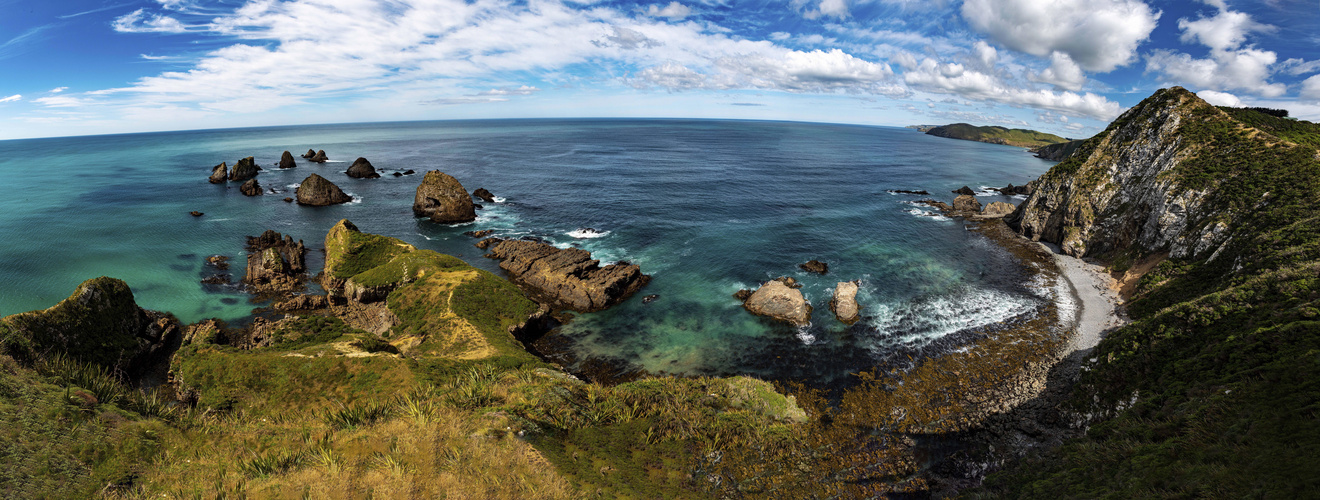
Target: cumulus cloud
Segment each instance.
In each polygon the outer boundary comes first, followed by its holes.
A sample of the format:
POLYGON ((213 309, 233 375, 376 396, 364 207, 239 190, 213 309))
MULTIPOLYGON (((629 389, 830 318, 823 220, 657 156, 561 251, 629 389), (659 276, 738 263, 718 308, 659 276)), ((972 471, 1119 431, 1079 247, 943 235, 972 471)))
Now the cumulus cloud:
POLYGON ((661 7, 656 4, 649 5, 646 11, 646 15, 653 17, 664 17, 673 20, 683 19, 691 15, 691 9, 688 7, 676 1, 672 1, 668 5, 661 7))
POLYGON ((1280 70, 1294 76, 1298 76, 1313 73, 1320 72, 1320 59, 1308 61, 1298 58, 1291 58, 1280 63, 1280 70))
POLYGON ((646 68, 633 77, 630 82, 634 87, 643 88, 655 86, 671 90, 706 89, 763 89, 793 92, 812 92, 819 93, 838 92, 880 94, 894 96, 905 96, 909 92, 891 81, 894 73, 888 65, 859 59, 838 49, 827 51, 814 50, 809 52, 780 49, 728 56, 717 59, 706 74, 684 65, 670 62, 646 68))
POLYGON ((1184 18, 1178 19, 1178 26, 1183 31, 1179 39, 1185 43, 1198 42, 1214 50, 1222 51, 1236 49, 1244 43, 1248 34, 1254 32, 1274 31, 1274 27, 1257 23, 1247 14, 1241 12, 1221 10, 1217 15, 1207 18, 1203 17, 1193 21, 1184 18))
POLYGON ((1185 43, 1197 42, 1211 49, 1207 58, 1195 58, 1188 54, 1166 49, 1154 51, 1147 58, 1146 71, 1160 73, 1167 79, 1192 86, 1215 91, 1238 90, 1266 97, 1277 97, 1288 91, 1285 84, 1268 82, 1277 59, 1276 52, 1257 49, 1252 46, 1242 47, 1250 33, 1274 30, 1273 27, 1256 23, 1245 13, 1221 9, 1215 16, 1194 20, 1180 19, 1178 25, 1183 32, 1180 38, 1185 43))
POLYGON ((164 33, 181 33, 189 31, 189 27, 177 19, 172 17, 146 13, 144 8, 119 17, 112 22, 112 28, 116 31, 126 33, 147 33, 151 32, 164 33))
POLYGON ((63 86, 61 87, 54 88, 48 91, 49 93, 53 94, 60 93, 68 89, 68 87, 63 86))
POLYGON ((976 59, 984 68, 988 69, 993 68, 998 60, 998 53, 996 49, 984 41, 977 41, 973 46, 973 53, 976 59))
POLYGON ((0 103, 14 102, 18 101, 22 99, 22 94, 15 94, 6 97, 0 98, 0 103))
POLYGON ((965 98, 1062 112, 1105 120, 1115 118, 1122 111, 1117 103, 1092 93, 1079 94, 1069 91, 1058 92, 1022 88, 1007 84, 993 75, 968 69, 964 65, 953 63, 940 63, 931 59, 924 59, 918 67, 903 73, 904 81, 915 89, 933 92, 955 94, 965 98))
POLYGON ((850 11, 847 0, 820 0, 816 1, 810 0, 793 0, 794 6, 802 11, 803 18, 812 19, 817 19, 823 17, 832 17, 840 19, 846 18, 850 15, 850 11), (810 9, 805 8, 809 5, 813 5, 810 9))
POLYGON ((1060 89, 1076 91, 1081 90, 1087 80, 1080 66, 1073 61, 1067 54, 1057 51, 1051 54, 1051 65, 1044 70, 1032 76, 1032 80, 1050 84, 1060 89))
POLYGON ((650 67, 640 71, 632 81, 633 87, 642 88, 653 86, 673 90, 697 89, 706 87, 706 76, 681 64, 666 62, 659 65, 650 67))
POLYGON ((1198 96, 1210 104, 1218 106, 1239 107, 1243 104, 1238 97, 1230 93, 1208 90, 1197 92, 1198 96))
POLYGON ((635 30, 618 26, 612 26, 613 34, 605 36, 603 41, 597 40, 591 42, 599 47, 608 47, 613 46, 629 50, 641 48, 651 48, 663 45, 663 43, 653 39, 649 38, 640 32, 635 30))
POLYGON ((1046 56, 1058 51, 1065 54, 1087 71, 1107 72, 1134 61, 1138 44, 1148 39, 1161 15, 1139 0, 965 0, 961 14, 974 29, 988 35, 1004 46, 1036 56, 1046 56))
POLYGON ((1299 94, 1302 98, 1316 101, 1320 101, 1320 75, 1316 75, 1308 78, 1302 83, 1301 90, 1299 94))

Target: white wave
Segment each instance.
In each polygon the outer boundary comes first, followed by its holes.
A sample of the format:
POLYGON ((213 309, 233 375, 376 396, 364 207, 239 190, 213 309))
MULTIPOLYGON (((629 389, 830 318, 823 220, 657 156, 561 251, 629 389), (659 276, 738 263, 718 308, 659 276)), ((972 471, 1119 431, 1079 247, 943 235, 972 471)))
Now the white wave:
POLYGON ((983 186, 978 186, 978 191, 974 194, 977 196, 999 196, 1002 194, 996 190, 997 188, 981 185, 983 186))
POLYGON ((600 231, 590 228, 580 228, 566 233, 564 234, 577 239, 591 239, 600 238, 608 235, 611 231, 600 231))
POLYGON ((301 185, 297 183, 293 183, 295 184, 290 184, 286 185, 286 188, 289 189, 296 189, 301 185))
POLYGON ((209 222, 215 222, 228 221, 233 219, 231 218, 206 218, 208 219, 204 219, 204 221, 209 222))
POLYGON ((816 337, 810 333, 810 325, 808 324, 807 326, 799 327, 795 335, 804 345, 811 345, 815 343, 816 337))
POLYGON ((497 196, 493 196, 494 203, 504 203, 506 200, 506 198, 497 196))
POLYGON ((933 341, 960 331, 998 323, 1031 311, 1038 305, 1036 299, 989 289, 972 289, 948 295, 921 299, 901 304, 879 304, 870 308, 872 326, 887 336, 877 345, 870 346, 874 351, 885 351, 895 344, 919 348, 933 341))
POLYGON ((353 193, 349 192, 344 193, 348 195, 352 198, 352 201, 345 203, 348 204, 362 204, 363 198, 353 193))

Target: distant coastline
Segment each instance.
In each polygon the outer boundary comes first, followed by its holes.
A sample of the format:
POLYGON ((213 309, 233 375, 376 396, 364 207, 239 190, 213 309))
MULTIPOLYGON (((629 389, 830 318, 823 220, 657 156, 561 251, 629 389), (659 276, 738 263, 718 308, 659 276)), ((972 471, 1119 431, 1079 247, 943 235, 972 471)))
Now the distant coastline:
POLYGON ((975 126, 964 122, 940 126, 934 125, 910 125, 905 128, 913 129, 933 136, 1035 149, 1055 144, 1066 143, 1070 140, 1056 135, 1027 129, 1012 129, 996 126, 975 126))

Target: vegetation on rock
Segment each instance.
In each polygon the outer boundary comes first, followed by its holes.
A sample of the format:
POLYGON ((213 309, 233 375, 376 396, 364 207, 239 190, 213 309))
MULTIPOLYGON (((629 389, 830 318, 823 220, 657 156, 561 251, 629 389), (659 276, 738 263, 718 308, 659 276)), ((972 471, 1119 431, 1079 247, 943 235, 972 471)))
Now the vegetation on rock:
POLYGON ((1025 129, 1012 129, 996 126, 975 126, 964 123, 957 123, 948 125, 935 127, 925 130, 926 134, 941 137, 1031 148, 1044 146, 1052 144, 1069 142, 1069 140, 1056 135, 1025 129))

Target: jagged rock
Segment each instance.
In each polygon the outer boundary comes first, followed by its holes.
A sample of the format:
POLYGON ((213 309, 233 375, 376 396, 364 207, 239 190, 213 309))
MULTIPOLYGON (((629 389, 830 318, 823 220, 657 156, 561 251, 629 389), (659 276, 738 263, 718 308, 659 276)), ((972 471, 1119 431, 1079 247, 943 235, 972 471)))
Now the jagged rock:
POLYGON ((426 173, 422 182, 417 189, 413 209, 415 215, 419 217, 428 217, 435 222, 448 224, 469 222, 476 219, 475 210, 471 198, 458 180, 438 170, 433 170, 426 173))
POLYGON ((348 176, 356 178, 378 178, 381 176, 376 171, 371 163, 365 157, 359 157, 345 172, 348 176))
POLYGON ((733 294, 733 297, 739 300, 744 302, 753 295, 753 290, 741 289, 733 294))
POLYGON ((972 195, 959 195, 953 200, 952 209, 957 212, 963 212, 978 213, 982 210, 982 205, 976 197, 972 195))
POLYGON ((229 263, 230 257, 222 255, 213 255, 206 258, 206 264, 220 270, 227 270, 229 267, 229 263))
POLYGON ((187 326, 184 330, 182 345, 199 344, 224 344, 226 341, 224 330, 220 322, 215 319, 209 319, 187 326))
POLYGON ((494 230, 481 230, 477 231, 467 231, 462 234, 476 238, 483 238, 488 236, 494 233, 494 230))
POLYGON ((786 284, 784 279, 776 279, 765 283, 758 289, 750 294, 743 304, 748 311, 754 314, 768 317, 793 324, 797 326, 804 326, 810 324, 810 316, 812 309, 800 290, 791 287, 786 284))
POLYGON ((799 265, 802 270, 809 272, 823 275, 828 273, 828 264, 814 259, 799 265))
POLYGON ((309 160, 313 162, 320 163, 324 163, 329 161, 327 156, 324 150, 318 150, 309 160))
POLYGON ((503 241, 498 238, 488 238, 481 241, 473 245, 478 248, 484 250, 488 249, 490 246, 501 241, 503 241))
POLYGON ((948 212, 953 210, 953 207, 946 203, 940 201, 929 199, 923 199, 914 203, 932 207, 940 210, 944 212, 948 212))
POLYGON ((312 149, 308 148, 310 149, 305 153, 300 156, 304 158, 306 159, 310 159, 316 156, 316 152, 312 149))
POLYGON ((795 278, 789 277, 779 277, 774 280, 779 281, 790 288, 796 289, 800 289, 803 285, 798 282, 795 278))
POLYGON ((305 259, 306 249, 302 241, 294 242, 291 236, 284 236, 272 230, 267 230, 257 237, 249 237, 247 243, 249 252, 245 274, 242 281, 258 294, 277 293, 288 293, 299 287, 305 274, 305 259))
POLYGON ((295 296, 290 299, 275 304, 273 308, 278 311, 293 311, 323 309, 330 306, 328 298, 323 295, 310 295, 304 294, 295 296))
POLYGON ((254 157, 249 156, 240 160, 232 169, 229 175, 229 181, 244 181, 256 177, 260 171, 260 167, 255 164, 254 157))
POLYGON ((349 202, 353 199, 330 181, 316 174, 310 174, 296 189, 295 193, 298 204, 313 206, 325 206, 349 202))
POLYGON ((1005 202, 990 202, 982 211, 981 216, 986 217, 1003 217, 1013 212, 1017 208, 1013 205, 1005 202))
POLYGON ((222 163, 214 167, 208 181, 213 184, 225 183, 228 179, 227 168, 227 162, 222 162, 222 163))
POLYGON ((829 307, 839 321, 849 324, 856 322, 859 318, 859 307, 855 299, 856 295, 859 290, 859 283, 856 281, 849 281, 845 282, 839 282, 836 286, 829 307))
POLYGON ((287 150, 283 152, 281 159, 279 163, 279 168, 283 169, 294 168, 297 166, 295 161, 291 152, 287 150))
POLYGON ((246 196, 259 196, 263 194, 262 189, 257 179, 253 178, 246 181, 240 188, 240 192, 246 196))
POLYGON ((500 267, 509 273, 512 280, 539 301, 555 308, 587 312, 599 311, 623 301, 649 282, 650 277, 643 274, 637 265, 618 263, 601 267, 598 260, 592 259, 589 252, 576 248, 560 249, 543 243, 518 240, 498 240, 489 246, 487 257, 501 260, 500 267))
POLYGON ((223 285, 230 284, 232 279, 230 275, 226 273, 220 273, 204 277, 200 282, 204 284, 223 285))
POLYGON ((398 171, 394 172, 391 175, 395 177, 400 177, 404 175, 400 172, 396 172, 398 171))
POLYGON ((477 190, 473 191, 472 196, 476 197, 486 202, 490 203, 495 201, 493 194, 484 188, 478 188, 477 190))
POLYGON ((953 191, 954 194, 965 195, 975 195, 975 192, 971 188, 967 186, 962 187, 953 191))
POLYGON ((199 211, 191 211, 190 214, 191 215, 195 217, 200 217, 204 215, 204 213, 199 211))

